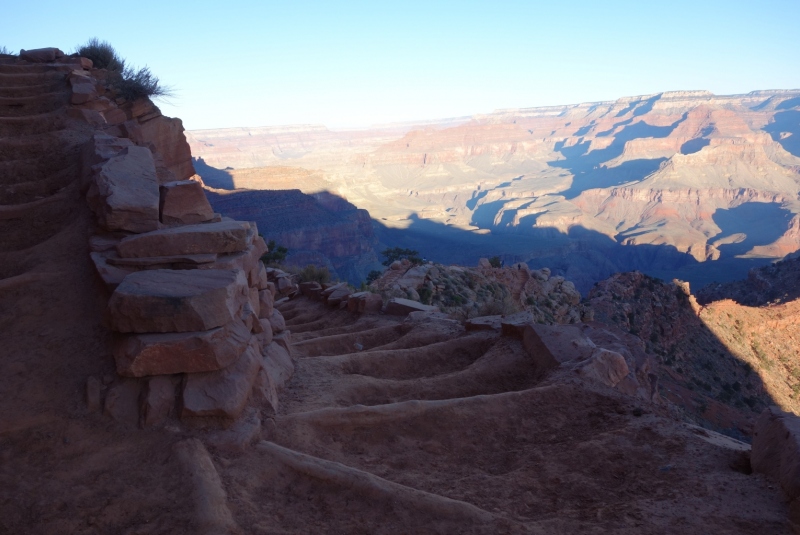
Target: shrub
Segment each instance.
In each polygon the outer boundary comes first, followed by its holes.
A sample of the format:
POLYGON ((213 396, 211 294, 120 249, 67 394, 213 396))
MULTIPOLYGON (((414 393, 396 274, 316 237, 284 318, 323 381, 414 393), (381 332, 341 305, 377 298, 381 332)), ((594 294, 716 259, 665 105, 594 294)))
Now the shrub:
POLYGON ((100 41, 96 38, 92 38, 85 44, 79 47, 77 52, 81 56, 92 60, 94 68, 104 69, 121 73, 125 70, 125 60, 119 56, 113 47, 107 41, 100 41))
POLYGON ((301 282, 317 282, 321 284, 329 282, 331 279, 331 275, 327 267, 320 267, 309 264, 298 273, 300 283, 301 282))
POLYGON ((377 270, 374 270, 370 271, 366 278, 366 284, 370 284, 382 276, 382 272, 377 270))
POLYGON ((0 46, 0 55, 13 55, 11 51, 4 46, 0 46))
POLYGON ((167 97, 172 94, 172 90, 165 86, 161 85, 159 80, 147 67, 137 68, 126 66, 126 62, 108 42, 93 38, 78 48, 78 54, 91 60, 95 68, 107 69, 109 71, 108 84, 117 91, 119 96, 127 100, 133 100, 146 97, 167 97))
POLYGON ((267 245, 269 251, 261 257, 261 261, 266 265, 280 265, 285 259, 288 252, 288 248, 276 244, 275 240, 270 240, 267 245))
POLYGON ((119 78, 112 83, 118 92, 119 96, 127 100, 135 100, 139 98, 149 97, 167 97, 172 95, 172 90, 161 85, 159 79, 146 67, 135 69, 127 67, 119 74, 119 78))
POLYGON ((382 264, 389 267, 393 262, 404 258, 409 260, 412 264, 417 265, 422 264, 422 259, 419 255, 419 251, 408 249, 404 249, 398 247, 388 248, 380 253, 386 258, 382 264))
POLYGON ((499 256, 492 256, 492 257, 488 259, 488 260, 490 264, 493 268, 498 268, 502 267, 502 262, 499 256))

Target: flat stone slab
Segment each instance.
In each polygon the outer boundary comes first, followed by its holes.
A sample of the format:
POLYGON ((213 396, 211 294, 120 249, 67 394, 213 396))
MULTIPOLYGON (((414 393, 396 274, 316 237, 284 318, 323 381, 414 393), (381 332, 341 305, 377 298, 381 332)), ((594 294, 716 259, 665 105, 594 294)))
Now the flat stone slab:
POLYGON ((162 222, 168 224, 180 223, 185 224, 199 223, 209 221, 214 218, 214 212, 207 199, 201 183, 193 180, 184 180, 182 181, 169 182, 160 186, 160 213, 162 222))
POLYGON ((121 258, 135 258, 161 256, 209 254, 213 253, 220 254, 244 251, 248 246, 249 223, 236 221, 221 221, 223 222, 190 225, 158 230, 124 238, 117 246, 117 250, 121 258))
POLYGON ((182 373, 195 373, 219 370, 233 363, 245 349, 251 338, 250 331, 242 321, 236 320, 225 326, 201 332, 173 333, 124 334, 116 336, 113 345, 113 354, 116 361, 117 371, 120 375, 136 377, 182 373))
POLYGON ((159 226, 159 188, 153 156, 149 149, 142 147, 130 146, 124 148, 115 156, 93 168, 93 178, 87 194, 88 204, 95 214, 99 224, 107 230, 116 231, 120 230, 140 233, 156 230, 159 226))
POLYGON ((347 307, 348 311, 356 313, 379 313, 383 305, 382 297, 378 294, 365 291, 351 294, 348 298, 347 303, 347 307))
POLYGON ((194 374, 188 374, 182 394, 182 417, 212 416, 229 418, 233 419, 238 417, 246 405, 249 395, 261 366, 262 361, 258 342, 252 340, 240 357, 231 365, 219 371, 194 374))
POLYGON ((492 315, 490 316, 482 316, 468 319, 465 324, 466 331, 487 330, 501 331, 501 325, 502 315, 492 315))
POLYGON ((185 264, 196 265, 207 264, 215 262, 217 258, 217 254, 198 254, 196 255, 177 255, 152 257, 130 258, 108 257, 107 262, 112 265, 136 267, 144 267, 156 265, 175 264, 185 264))
POLYGON ((528 311, 524 311, 502 317, 500 322, 501 326, 501 331, 504 336, 514 336, 512 337, 522 338, 525 326, 534 322, 534 319, 532 313, 528 311))
POLYGON ((108 309, 110 328, 114 331, 122 333, 159 333, 205 331, 226 325, 236 319, 242 306, 250 297, 244 272, 237 270, 149 270, 129 274, 116 289, 109 300, 108 309))
POLYGON ((415 311, 432 312, 438 312, 439 308, 435 306, 425 305, 421 303, 407 299, 399 298, 392 298, 386 306, 385 314, 403 316, 415 311))

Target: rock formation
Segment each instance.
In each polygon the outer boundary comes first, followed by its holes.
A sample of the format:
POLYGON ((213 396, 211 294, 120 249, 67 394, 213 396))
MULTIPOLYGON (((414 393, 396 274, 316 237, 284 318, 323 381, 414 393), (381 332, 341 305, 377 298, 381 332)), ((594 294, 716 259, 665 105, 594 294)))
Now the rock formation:
POLYGON ((403 243, 439 263, 473 265, 480 256, 504 255, 507 263, 526 262, 533 268, 548 267, 572 280, 583 293, 614 272, 637 269, 666 279, 681 278, 698 287, 710 281, 742 278, 750 268, 800 249, 800 205, 797 200, 800 181, 798 90, 787 90, 720 96, 704 91, 671 92, 575 105, 511 110, 424 125, 399 125, 395 128, 337 132, 318 127, 246 128, 189 132, 188 138, 195 154, 212 167, 225 168, 230 187, 261 189, 297 187, 306 192, 327 190, 366 210, 379 222, 378 239, 387 244, 403 243))

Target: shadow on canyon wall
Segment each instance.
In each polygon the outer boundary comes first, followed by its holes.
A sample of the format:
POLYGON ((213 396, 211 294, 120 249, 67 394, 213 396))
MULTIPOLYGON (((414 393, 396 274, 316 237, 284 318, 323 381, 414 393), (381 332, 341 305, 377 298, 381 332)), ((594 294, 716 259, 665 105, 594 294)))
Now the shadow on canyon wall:
POLYGON ((202 177, 204 183, 208 186, 216 189, 231 190, 235 189, 233 177, 227 169, 223 170, 212 167, 205 162, 202 157, 196 158, 192 156, 192 160, 196 173, 202 177))
MULTIPOLYGON (((667 126, 654 126, 641 121, 632 124, 633 119, 628 119, 615 124, 611 129, 597 134, 598 138, 614 135, 612 143, 606 148, 591 150, 591 140, 585 140, 568 147, 565 142, 557 142, 554 149, 563 155, 565 159, 546 162, 551 166, 565 169, 574 175, 571 187, 562 193, 567 199, 571 199, 588 189, 614 187, 631 181, 640 180, 656 170, 666 158, 630 160, 610 169, 602 164, 622 155, 626 142, 641 138, 666 138, 687 117, 686 113, 682 118, 667 126)), ((576 135, 583 135, 576 131, 576 135)))
MULTIPOLYGON (((713 217, 722 232, 714 239, 731 238, 730 243, 718 245, 722 257, 715 261, 700 262, 670 245, 623 245, 603 234, 578 226, 573 227, 565 234, 554 228, 533 227, 536 215, 525 218, 518 227, 508 227, 514 212, 509 213, 495 225, 495 218, 504 201, 486 203, 475 210, 472 221, 483 231, 470 231, 411 215, 406 228, 390 228, 375 219, 370 223, 367 213, 335 194, 328 192, 308 195, 296 190, 242 190, 230 195, 208 194, 216 211, 241 219, 257 221, 262 234, 269 239, 275 239, 295 251, 294 261, 326 265, 341 277, 356 285, 373 269, 379 267, 378 254, 386 247, 400 247, 418 250, 427 259, 441 263, 474 266, 480 257, 500 256, 506 263, 525 262, 533 268, 547 267, 575 283, 577 289, 585 296, 595 283, 615 273, 637 270, 665 280, 679 279, 688 281, 694 290, 713 282, 725 282, 746 278, 749 269, 771 263, 770 258, 737 258, 754 247, 774 243, 786 227, 791 214, 777 204, 748 203, 729 210, 719 210, 713 217)), ((234 189, 233 178, 229 172, 211 167, 200 159, 195 159, 196 169, 207 185, 220 189, 234 189)))
MULTIPOLYGON (((722 231, 721 236, 732 236, 744 231, 748 236, 740 242, 720 246, 720 260, 701 262, 669 245, 623 245, 601 233, 578 226, 573 227, 565 234, 554 228, 493 228, 489 231, 470 231, 419 218, 415 213, 410 217, 406 228, 390 228, 375 220, 376 235, 384 246, 417 249, 427 259, 441 263, 474 266, 480 257, 500 256, 506 264, 525 262, 532 268, 546 267, 572 281, 583 295, 597 282, 617 272, 637 270, 665 280, 676 278, 687 281, 696 289, 712 282, 724 282, 745 278, 751 268, 769 264, 772 258, 737 258, 755 246, 772 244, 782 233, 791 214, 777 204, 749 203, 733 209, 722 211, 714 219, 722 231)), ((493 219, 493 203, 487 203, 486 211, 478 218, 490 223, 493 219)))
MULTIPOLYGON (((778 142, 788 152, 795 156, 800 157, 800 110, 793 109, 786 111, 782 111, 774 115, 772 122, 764 127, 763 130, 770 134, 774 141, 778 142)), ((785 101, 776 107, 781 110, 781 106, 794 101, 794 106, 800 106, 800 97, 785 101)))

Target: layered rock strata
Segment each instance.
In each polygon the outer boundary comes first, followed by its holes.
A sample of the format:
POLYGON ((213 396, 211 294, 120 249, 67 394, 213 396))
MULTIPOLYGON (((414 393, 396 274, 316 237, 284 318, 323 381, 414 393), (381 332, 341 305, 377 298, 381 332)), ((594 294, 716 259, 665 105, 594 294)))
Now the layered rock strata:
POLYGON ((277 394, 291 375, 291 358, 286 351, 290 335, 280 313, 271 306, 278 286, 268 281, 267 271, 259 258, 268 251, 255 223, 223 218, 212 210, 200 182, 193 178, 191 158, 179 120, 165 118, 148 100, 122 101, 104 83, 104 73, 83 62, 67 76, 72 90, 70 115, 96 129, 82 151, 82 169, 87 201, 96 218, 96 231, 90 242, 92 259, 99 275, 111 293, 105 319, 113 335, 112 352, 120 379, 112 382, 105 400, 105 412, 117 420, 144 425, 158 425, 171 416, 239 418, 250 399, 265 400, 273 414, 277 407, 277 394), (253 394, 254 384, 260 392, 253 394))

